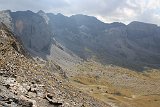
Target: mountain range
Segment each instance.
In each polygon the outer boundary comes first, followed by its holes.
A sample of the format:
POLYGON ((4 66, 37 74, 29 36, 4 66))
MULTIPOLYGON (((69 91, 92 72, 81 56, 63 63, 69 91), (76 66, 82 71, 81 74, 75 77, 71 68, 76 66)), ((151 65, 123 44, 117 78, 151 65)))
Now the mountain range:
POLYGON ((114 65, 136 70, 137 71, 142 71, 146 69, 152 68, 156 68, 160 67, 159 63, 160 63, 160 28, 159 26, 152 24, 135 21, 132 22, 127 25, 118 22, 110 23, 105 23, 97 19, 96 17, 79 14, 68 17, 61 14, 46 13, 42 11, 35 13, 31 11, 22 11, 12 12, 9 10, 5 10, 0 12, 0 21, 7 25, 15 34, 19 38, 21 39, 23 43, 27 50, 34 56, 40 57, 44 59, 56 60, 60 65, 66 65, 66 61, 69 67, 71 64, 79 63, 83 60, 88 60, 92 59, 101 63, 105 65, 114 65))

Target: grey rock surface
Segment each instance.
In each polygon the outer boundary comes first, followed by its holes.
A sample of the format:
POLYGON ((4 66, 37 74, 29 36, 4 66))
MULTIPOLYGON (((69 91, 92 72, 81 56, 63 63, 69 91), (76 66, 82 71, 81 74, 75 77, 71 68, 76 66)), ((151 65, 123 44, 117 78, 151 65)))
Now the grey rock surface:
POLYGON ((160 43, 160 27, 156 25, 134 21, 127 25, 120 23, 116 22, 112 23, 103 23, 94 17, 78 14, 80 15, 75 15, 68 17, 61 14, 57 14, 47 13, 40 11, 36 13, 29 11, 19 11, 15 12, 7 11, 0 11, 0 21, 4 22, 10 28, 20 37, 25 47, 29 50, 32 55, 53 60, 56 58, 56 60, 61 59, 60 64, 64 65, 65 59, 67 59, 73 62, 79 62, 79 57, 86 60, 90 59, 94 59, 104 64, 111 64, 128 68, 141 71, 148 67, 155 68, 159 68, 160 56, 159 52, 160 46, 159 41, 160 43), (61 47, 57 46, 55 42, 66 48, 63 51, 61 47))

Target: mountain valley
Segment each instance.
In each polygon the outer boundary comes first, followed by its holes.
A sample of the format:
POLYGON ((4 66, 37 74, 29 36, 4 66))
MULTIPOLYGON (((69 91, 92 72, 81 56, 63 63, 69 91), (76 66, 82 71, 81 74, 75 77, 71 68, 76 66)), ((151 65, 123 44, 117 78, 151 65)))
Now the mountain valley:
POLYGON ((13 12, 9 10, 0 11, 0 92, 0 107, 78 107, 159 107, 160 103, 160 33, 160 27, 156 25, 142 22, 134 21, 127 25, 118 22, 110 23, 105 23, 92 16, 83 15, 79 14, 68 17, 61 14, 46 13, 40 10, 39 12, 35 13, 29 10, 27 11, 19 11, 13 12))

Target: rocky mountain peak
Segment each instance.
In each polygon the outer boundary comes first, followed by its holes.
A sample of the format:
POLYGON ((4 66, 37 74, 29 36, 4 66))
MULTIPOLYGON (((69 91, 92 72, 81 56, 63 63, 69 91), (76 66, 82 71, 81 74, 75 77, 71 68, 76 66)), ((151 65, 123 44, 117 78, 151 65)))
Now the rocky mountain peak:
POLYGON ((158 25, 147 23, 135 21, 132 22, 127 25, 128 26, 134 28, 141 29, 152 28, 154 29, 159 26, 156 26, 158 25))
POLYGON ((11 13, 11 11, 9 10, 2 10, 4 11, 0 11, 0 22, 1 22, 5 23, 7 27, 13 31, 14 28, 12 27, 14 26, 12 22, 11 13))
POLYGON ((11 10, 3 10, 0 12, 5 13, 11 13, 11 10))
POLYGON ((49 24, 49 18, 45 12, 41 10, 37 12, 41 17, 43 17, 46 23, 49 24))
POLYGON ((40 10, 36 13, 46 13, 44 11, 40 10))

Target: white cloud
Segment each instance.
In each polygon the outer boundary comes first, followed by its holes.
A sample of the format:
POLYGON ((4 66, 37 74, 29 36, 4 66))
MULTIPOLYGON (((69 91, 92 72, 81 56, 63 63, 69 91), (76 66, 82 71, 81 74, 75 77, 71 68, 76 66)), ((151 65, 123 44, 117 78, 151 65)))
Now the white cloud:
POLYGON ((140 21, 154 23, 160 25, 160 0, 0 0, 0 9, 2 10, 6 9, 10 9, 14 11, 19 10, 31 10, 35 12, 37 12, 39 10, 43 10, 47 12, 60 13, 67 15, 78 14, 83 14, 96 16, 97 18, 102 20, 106 22, 110 22, 119 21, 126 23, 128 23, 135 20, 140 21))

